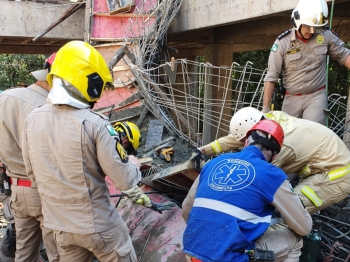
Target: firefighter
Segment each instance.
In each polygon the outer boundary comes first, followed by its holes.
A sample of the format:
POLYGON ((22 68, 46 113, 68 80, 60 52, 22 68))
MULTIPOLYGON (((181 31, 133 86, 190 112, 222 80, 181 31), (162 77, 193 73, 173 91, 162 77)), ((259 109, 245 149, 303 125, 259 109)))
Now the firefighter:
POLYGON ((127 121, 125 122, 119 122, 115 123, 114 127, 115 131, 119 134, 119 138, 121 142, 122 145, 129 155, 137 155, 137 149, 139 148, 141 140, 141 134, 139 129, 136 124, 127 121))
POLYGON ((206 164, 192 186, 183 204, 183 217, 188 222, 183 237, 184 252, 189 256, 204 261, 248 261, 248 255, 244 250, 253 250, 256 243, 256 248, 274 251, 276 261, 284 261, 297 262, 301 254, 302 240, 301 236, 305 236, 310 233, 312 226, 312 219, 291 187, 284 172, 279 168, 269 163, 280 151, 284 136, 282 127, 276 122, 272 120, 260 120, 247 132, 243 151, 236 153, 225 153, 213 159, 206 164), (265 232, 269 227, 271 218, 275 208, 279 210, 289 227, 271 232, 265 232))
POLYGON ((299 196, 309 213, 312 214, 336 203, 342 200, 348 196, 350 192, 350 152, 343 141, 330 129, 322 125, 312 121, 293 117, 281 111, 271 111, 265 115, 257 109, 251 107, 247 107, 240 110, 232 117, 230 125, 230 134, 198 149, 197 148, 190 159, 198 168, 202 159, 204 154, 211 156, 232 150, 235 150, 244 145, 244 133, 252 126, 261 119, 265 118, 275 120, 281 125, 284 130, 285 136, 284 143, 281 151, 275 158, 272 163, 284 170, 285 173, 290 174, 295 173, 299 175, 301 179, 299 183, 294 189, 299 196))
POLYGON ((265 80, 263 103, 263 112, 266 113, 270 111, 270 103, 273 95, 275 84, 278 80, 281 73, 283 76, 283 85, 286 90, 282 107, 282 111, 287 113, 292 116, 310 120, 326 125, 326 114, 323 110, 328 108, 327 102, 326 83, 326 59, 328 55, 340 64, 350 68, 350 51, 334 32, 326 28, 328 21, 328 8, 325 0, 300 0, 297 6, 292 12, 291 19, 293 25, 293 29, 288 30, 279 36, 276 40, 271 49, 268 64, 268 69, 265 80))
POLYGON ((2 163, 6 165, 6 174, 10 179, 12 192, 10 199, 7 203, 13 216, 15 224, 16 236, 16 244, 15 261, 32 262, 38 261, 41 242, 43 239, 45 245, 47 254, 50 261, 59 261, 59 257, 52 230, 43 226, 43 220, 40 197, 35 183, 31 182, 27 175, 22 154, 22 131, 25 119, 32 110, 45 104, 50 87, 46 81, 46 77, 55 58, 55 52, 45 62, 44 69, 33 72, 33 75, 37 77, 37 82, 25 88, 21 87, 9 89, 0 94, 0 120, 2 124, 0 126, 0 139, 2 144, 0 148, 0 159, 2 163))
POLYGON ((89 44, 82 41, 71 41, 64 45, 57 53, 56 59, 47 78, 52 88, 48 96, 48 103, 34 111, 26 118, 23 134, 23 155, 29 178, 37 184, 43 205, 44 225, 54 231, 55 238, 62 261, 91 261, 94 254, 100 261, 136 262, 137 259, 126 224, 111 203, 105 178, 108 175, 114 185, 136 203, 153 209, 155 204, 145 195, 137 185, 142 177, 137 165, 137 157, 128 155, 120 143, 118 135, 110 124, 107 117, 91 110, 89 106, 100 98, 106 84, 113 81, 107 65, 101 54, 89 44))

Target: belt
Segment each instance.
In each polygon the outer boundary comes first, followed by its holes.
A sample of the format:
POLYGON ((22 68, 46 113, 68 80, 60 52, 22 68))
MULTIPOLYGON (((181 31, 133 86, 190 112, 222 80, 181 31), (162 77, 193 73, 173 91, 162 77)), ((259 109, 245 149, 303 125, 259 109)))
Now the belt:
POLYGON ((286 94, 289 94, 295 96, 299 96, 306 95, 317 92, 318 91, 325 89, 325 86, 323 86, 319 88, 315 91, 307 93, 301 93, 295 94, 291 94, 288 92, 284 93, 286 94))
MULTIPOLYGON (((17 179, 17 184, 15 185, 20 186, 27 187, 31 187, 31 181, 29 180, 15 178, 17 179)), ((15 184, 13 182, 13 180, 11 177, 10 180, 11 184, 15 184)))

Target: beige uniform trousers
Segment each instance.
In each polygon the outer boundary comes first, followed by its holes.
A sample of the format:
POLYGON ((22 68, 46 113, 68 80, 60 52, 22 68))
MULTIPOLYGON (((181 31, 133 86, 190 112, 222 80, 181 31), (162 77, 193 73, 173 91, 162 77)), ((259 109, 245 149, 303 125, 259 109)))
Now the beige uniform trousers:
POLYGON ((15 262, 38 262, 41 240, 44 242, 47 254, 50 262, 55 262, 59 261, 59 257, 52 230, 44 227, 43 224, 42 207, 39 195, 37 189, 26 187, 13 185, 11 186, 12 192, 10 203, 11 211, 15 220, 16 232, 16 247, 15 262))
MULTIPOLYGON (((279 229, 272 231, 268 231, 256 241, 256 248, 267 250, 274 251, 275 258, 275 262, 298 262, 301 254, 301 249, 303 245, 303 239, 292 231, 287 228, 279 229)), ((186 255, 186 261, 191 262, 190 257, 186 255)))
POLYGON ((323 89, 313 93, 304 95, 297 96, 289 94, 286 94, 282 106, 282 111, 292 116, 309 120, 325 125, 326 125, 326 114, 324 110, 328 108, 328 105, 326 91, 327 90, 323 89))
POLYGON ((307 177, 301 180, 298 185, 294 188, 294 192, 298 194, 309 214, 313 214, 318 211, 326 208, 346 198, 350 193, 350 173, 342 177, 332 180, 329 179, 328 175, 319 174, 315 174, 307 177), (305 186, 313 190, 318 199, 314 200, 315 204, 302 191, 305 186))
POLYGON ((61 261, 66 262, 85 262, 91 261, 94 254, 100 262, 136 262, 137 260, 136 254, 131 241, 126 224, 123 222, 108 230, 101 232, 89 234, 81 234, 58 231, 54 230, 54 237, 58 247, 61 261), (120 243, 126 241, 126 243, 120 243))

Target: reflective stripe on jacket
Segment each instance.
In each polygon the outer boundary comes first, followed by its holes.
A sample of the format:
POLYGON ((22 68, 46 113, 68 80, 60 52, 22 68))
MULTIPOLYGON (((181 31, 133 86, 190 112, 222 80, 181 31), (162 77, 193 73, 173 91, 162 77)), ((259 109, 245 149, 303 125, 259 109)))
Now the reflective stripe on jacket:
POLYGON ((267 230, 274 208, 271 204, 273 202, 275 193, 287 178, 283 171, 267 162, 259 149, 253 146, 249 146, 239 153, 230 153, 221 155, 208 162, 204 167, 200 176, 200 180, 193 206, 189 215, 187 227, 184 233, 183 241, 184 245, 184 252, 203 261, 247 261, 248 257, 242 250, 254 247, 253 242, 267 230))

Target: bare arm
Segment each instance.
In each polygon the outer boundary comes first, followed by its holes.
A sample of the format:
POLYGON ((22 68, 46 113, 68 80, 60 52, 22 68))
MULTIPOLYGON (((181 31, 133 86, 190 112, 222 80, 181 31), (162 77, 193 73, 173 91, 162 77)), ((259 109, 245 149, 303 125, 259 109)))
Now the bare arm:
MULTIPOLYGON (((270 81, 266 81, 264 87, 263 104, 263 108, 270 108, 270 104, 274 90, 275 86, 275 83, 270 81)), ((269 109, 267 112, 270 111, 269 109)))
POLYGON ((287 180, 280 186, 280 187, 277 191, 274 197, 274 201, 272 203, 280 212, 288 226, 291 229, 301 236, 305 236, 309 234, 312 228, 312 219, 307 210, 303 207, 302 203, 297 194, 292 191, 287 180))
POLYGON ((191 189, 189 191, 187 196, 183 202, 182 207, 182 216, 186 222, 187 224, 188 217, 193 205, 196 193, 198 188, 199 182, 199 175, 192 185, 191 189))
POLYGON ((345 61, 344 65, 348 68, 350 69, 350 54, 345 61))

